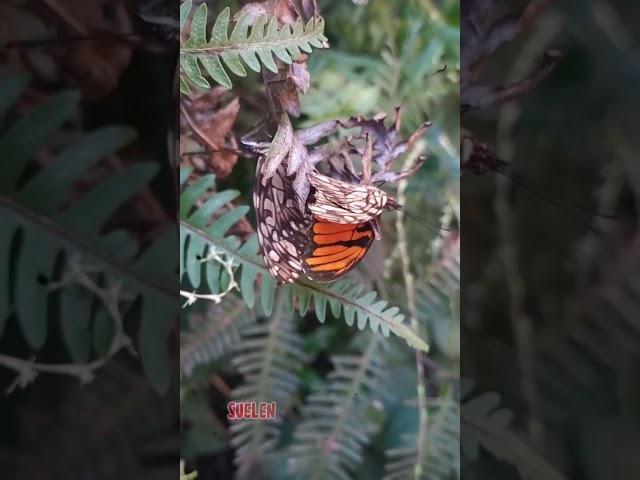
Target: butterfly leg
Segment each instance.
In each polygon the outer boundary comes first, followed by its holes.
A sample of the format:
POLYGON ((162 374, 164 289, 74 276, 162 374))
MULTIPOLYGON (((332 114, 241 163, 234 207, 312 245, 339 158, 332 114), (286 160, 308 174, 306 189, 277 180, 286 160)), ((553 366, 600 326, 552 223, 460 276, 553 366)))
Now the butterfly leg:
POLYGON ((362 176, 362 185, 370 185, 372 177, 372 165, 371 167, 372 159, 372 140, 369 134, 367 132, 365 135, 366 147, 362 159, 362 165, 363 169, 362 176))
POLYGON ((379 217, 375 217, 369 222, 373 230, 375 239, 378 241, 381 239, 381 228, 379 220, 379 217))

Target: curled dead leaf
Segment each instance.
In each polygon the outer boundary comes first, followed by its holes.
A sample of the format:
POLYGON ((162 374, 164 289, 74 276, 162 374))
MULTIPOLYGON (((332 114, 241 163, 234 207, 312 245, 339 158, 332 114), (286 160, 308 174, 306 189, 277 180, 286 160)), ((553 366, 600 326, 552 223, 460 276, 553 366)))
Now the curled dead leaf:
POLYGON ((552 72, 561 56, 559 51, 553 50, 544 53, 538 66, 524 78, 509 85, 499 85, 483 84, 478 81, 487 59, 502 45, 511 41, 531 26, 554 0, 532 0, 519 15, 510 14, 501 16, 497 15, 493 0, 463 0, 461 6, 461 95, 460 108, 463 113, 472 108, 486 108, 524 94, 532 90, 552 72))
POLYGON ((329 171, 328 175, 344 181, 369 183, 383 182, 395 182, 413 175, 423 163, 422 158, 405 170, 395 171, 391 169, 391 162, 409 149, 425 131, 429 124, 423 124, 405 141, 398 132, 400 121, 400 110, 396 108, 396 116, 393 125, 386 127, 384 123, 386 115, 382 113, 371 118, 353 117, 345 122, 337 121, 324 122, 299 131, 294 131, 287 113, 281 113, 277 130, 271 142, 267 142, 266 157, 262 174, 267 178, 271 177, 281 164, 286 165, 286 173, 292 179, 300 210, 304 210, 311 187, 308 178, 309 173, 319 168, 325 163, 329 171), (340 128, 353 128, 360 127, 360 133, 353 137, 330 140, 331 136, 340 128), (354 159, 358 160, 363 167, 361 173, 357 173, 354 164, 354 159), (369 176, 371 163, 376 163, 377 169, 369 176), (318 145, 322 140, 329 140, 318 145))
POLYGON ((47 8, 42 10, 40 14, 63 32, 63 36, 73 37, 89 37, 94 35, 100 38, 71 41, 61 46, 51 47, 51 55, 63 65, 65 69, 77 83, 87 97, 92 98, 103 97, 117 87, 123 72, 131 60, 132 48, 125 40, 118 40, 118 35, 133 32, 133 25, 129 12, 124 1, 96 0, 68 0, 64 2, 45 1, 47 8), (110 34, 102 37, 106 33, 110 34))
POLYGON ((228 91, 220 87, 187 97, 181 103, 181 151, 193 152, 194 148, 185 144, 195 141, 203 150, 201 155, 184 155, 181 160, 182 164, 188 164, 201 174, 214 172, 217 176, 221 178, 229 175, 237 162, 238 156, 235 152, 238 146, 232 131, 241 105, 237 97, 228 98, 228 91))

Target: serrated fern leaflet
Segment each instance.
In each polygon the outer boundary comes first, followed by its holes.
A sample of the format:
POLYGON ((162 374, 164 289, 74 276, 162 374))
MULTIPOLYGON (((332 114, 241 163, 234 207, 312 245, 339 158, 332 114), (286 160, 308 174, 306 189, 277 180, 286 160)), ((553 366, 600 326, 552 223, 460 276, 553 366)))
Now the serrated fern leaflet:
POLYGON ((248 31, 253 19, 248 12, 243 13, 237 20, 231 34, 229 36, 230 9, 226 8, 217 17, 207 36, 207 3, 200 4, 191 15, 192 0, 181 3, 180 10, 181 45, 180 52, 180 89, 183 94, 189 94, 191 85, 204 90, 210 86, 207 76, 226 88, 231 88, 232 84, 226 69, 238 76, 245 77, 247 73, 240 59, 253 71, 260 72, 262 64, 269 70, 275 73, 279 70, 274 57, 288 65, 298 59, 303 52, 310 53, 313 48, 326 48, 328 43, 324 33, 324 20, 320 17, 310 19, 305 26, 299 18, 293 25, 279 25, 275 17, 259 16, 248 31), (191 16, 190 29, 186 27, 191 16), (204 75, 200 67, 204 68, 204 75))

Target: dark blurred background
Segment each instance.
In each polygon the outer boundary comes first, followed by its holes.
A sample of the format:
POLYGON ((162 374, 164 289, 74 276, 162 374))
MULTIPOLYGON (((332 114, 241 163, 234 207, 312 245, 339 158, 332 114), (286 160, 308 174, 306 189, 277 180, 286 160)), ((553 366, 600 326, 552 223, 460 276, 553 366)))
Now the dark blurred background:
POLYGON ((177 3, 90 0, 58 2, 18 0, 1 2, 0 15, 0 191, 0 387, 0 477, 7 479, 173 479, 179 477, 179 403, 175 376, 177 300, 176 279, 177 254, 175 168, 170 155, 172 122, 177 118, 174 77, 178 44, 167 32, 177 28, 177 3), (71 267, 79 267, 80 276, 70 276, 71 267))
MULTIPOLYGON (((462 98, 473 104, 461 117, 461 125, 476 144, 475 159, 485 155, 508 163, 504 175, 490 170, 480 176, 466 170, 462 176, 462 376, 473 380, 475 392, 497 392, 480 410, 486 421, 482 449, 462 464, 462 478, 564 478, 598 480, 640 478, 640 375, 640 254, 637 222, 640 178, 638 118, 640 67, 638 55, 638 2, 612 1, 471 1, 462 1, 462 98), (499 408, 513 416, 511 427, 504 429, 499 408), (614 221, 594 214, 615 215, 614 221), (483 64, 478 74, 472 62, 483 64), (506 177, 521 179, 520 185, 506 177)), ((473 414, 463 408, 461 422, 463 448, 467 436, 479 436, 473 414)))

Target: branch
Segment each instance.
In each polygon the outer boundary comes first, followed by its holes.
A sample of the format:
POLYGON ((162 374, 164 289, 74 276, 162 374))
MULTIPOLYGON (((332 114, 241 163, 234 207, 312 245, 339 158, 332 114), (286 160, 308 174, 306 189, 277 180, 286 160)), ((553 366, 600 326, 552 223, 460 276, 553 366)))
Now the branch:
POLYGON ((220 263, 227 273, 230 279, 229 283, 225 291, 218 294, 199 294, 195 292, 188 292, 180 289, 180 296, 186 298, 183 308, 194 304, 199 299, 212 301, 217 304, 220 303, 223 298, 235 288, 239 288, 234 276, 234 266, 235 266, 233 258, 228 255, 226 260, 219 254, 214 246, 210 244, 210 250, 207 256, 200 261, 202 263, 207 262, 212 260, 220 263))
POLYGON ((74 284, 79 285, 90 291, 100 299, 113 321, 115 331, 107 353, 98 359, 84 364, 48 364, 35 362, 35 356, 28 360, 0 354, 0 365, 17 372, 18 376, 5 390, 6 395, 12 393, 17 387, 24 388, 34 381, 40 373, 49 373, 76 377, 83 383, 88 383, 93 380, 95 371, 102 367, 117 353, 124 348, 128 349, 132 355, 136 355, 130 339, 125 333, 119 306, 121 300, 132 300, 121 292, 121 282, 108 281, 108 286, 103 288, 96 284, 88 274, 100 272, 100 269, 83 264, 79 256, 72 256, 68 263, 68 268, 59 282, 51 282, 48 286, 49 290, 56 290, 74 284))
MULTIPOLYGON (((410 267, 410 261, 407 242, 407 236, 404 221, 404 210, 398 209, 396 219, 396 228, 398 237, 397 250, 400 256, 411 326, 415 333, 419 336, 420 328, 416 302, 414 277, 410 267)), ((424 364, 422 360, 423 356, 421 350, 416 350, 415 355, 417 382, 418 413, 419 419, 416 454, 416 461, 414 465, 414 479, 419 480, 423 474, 422 460, 425 456, 426 448, 426 436, 428 428, 429 415, 427 407, 424 364)), ((406 205, 406 191, 409 179, 405 178, 398 182, 397 195, 398 202, 402 205, 406 205)), ((402 170, 410 168, 417 158, 421 149, 416 147, 407 157, 402 170)))

